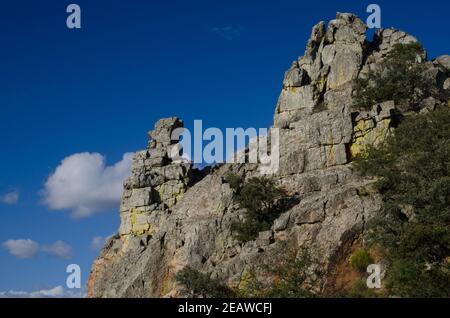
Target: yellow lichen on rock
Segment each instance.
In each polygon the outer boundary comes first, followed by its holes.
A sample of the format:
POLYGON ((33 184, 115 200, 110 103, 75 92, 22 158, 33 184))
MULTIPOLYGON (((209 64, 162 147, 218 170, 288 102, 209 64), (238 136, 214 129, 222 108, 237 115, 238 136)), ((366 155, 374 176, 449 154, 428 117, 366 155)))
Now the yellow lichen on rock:
POLYGON ((165 185, 163 184, 155 188, 159 195, 161 199, 163 199, 165 191, 165 185))
POLYGON ((184 188, 180 188, 178 192, 174 194, 175 205, 178 201, 180 201, 184 194, 185 194, 186 190, 184 188))
POLYGON ((350 153, 353 158, 357 156, 364 156, 369 146, 377 146, 386 139, 390 132, 391 118, 386 118, 376 123, 375 127, 372 125, 372 121, 365 120, 361 120, 357 122, 354 128, 354 134, 353 139, 350 145, 350 153))
POLYGON ((145 234, 151 232, 151 226, 152 225, 147 222, 147 215, 143 212, 137 209, 132 209, 130 214, 131 230, 132 234, 136 235, 140 235, 145 234))
POLYGON ((175 205, 183 196, 186 191, 184 184, 180 183, 176 183, 178 184, 162 184, 162 185, 155 188, 155 189, 158 193, 160 198, 169 208, 175 205))
POLYGON ((326 75, 322 75, 317 79, 316 86, 317 90, 320 92, 321 92, 325 91, 327 84, 327 77, 326 75))
POLYGON ((245 268, 239 280, 235 285, 231 285, 231 287, 239 297, 245 298, 258 296, 257 295, 253 295, 251 294, 255 291, 251 290, 253 289, 252 283, 255 281, 255 277, 253 273, 247 268, 245 268))

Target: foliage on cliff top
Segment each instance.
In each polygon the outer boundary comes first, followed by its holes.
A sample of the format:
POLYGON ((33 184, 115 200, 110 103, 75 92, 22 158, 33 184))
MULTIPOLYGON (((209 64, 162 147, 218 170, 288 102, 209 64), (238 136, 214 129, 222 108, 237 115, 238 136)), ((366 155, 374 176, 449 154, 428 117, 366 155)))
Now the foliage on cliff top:
POLYGON ((412 43, 408 44, 396 44, 376 70, 371 70, 366 77, 356 79, 355 92, 354 107, 358 109, 369 109, 374 105, 384 101, 393 100, 396 105, 413 109, 417 107, 418 102, 430 94, 429 81, 426 77, 425 68, 424 64, 417 61, 418 57, 423 53, 423 47, 418 43, 412 43))
POLYGON ((406 118, 380 148, 369 148, 368 157, 357 161, 355 166, 364 174, 378 177, 377 187, 383 196, 384 206, 381 215, 370 222, 367 237, 368 243, 381 244, 391 265, 387 273, 387 286, 392 294, 405 297, 450 297, 450 154, 450 108, 443 108, 425 115, 414 115, 406 118))

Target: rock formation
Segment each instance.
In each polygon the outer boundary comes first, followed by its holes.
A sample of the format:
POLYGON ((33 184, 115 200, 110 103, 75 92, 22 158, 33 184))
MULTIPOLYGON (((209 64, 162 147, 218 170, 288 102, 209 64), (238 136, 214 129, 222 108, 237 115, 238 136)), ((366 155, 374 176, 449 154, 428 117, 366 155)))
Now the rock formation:
MULTIPOLYGON (((391 100, 375 105, 369 111, 355 111, 352 107, 354 80, 375 69, 396 43, 409 43, 418 41, 412 36, 394 29, 378 29, 372 41, 366 40, 366 25, 355 15, 338 13, 335 20, 330 21, 327 27, 323 21, 314 27, 304 55, 294 62, 285 75, 274 118, 274 127, 280 128, 280 170, 273 177, 279 186, 299 201, 275 221, 270 231, 261 232, 256 240, 241 245, 233 236, 229 228, 232 222, 242 218, 243 212, 233 200, 232 191, 223 177, 232 172, 246 178, 258 175, 257 164, 222 165, 203 171, 194 170, 190 163, 171 160, 168 154, 176 145, 169 138, 173 130, 182 127, 182 122, 176 118, 163 119, 156 123, 147 149, 136 154, 132 166, 132 176, 125 182, 122 202, 120 207, 121 225, 118 234, 109 240, 94 263, 88 284, 88 297, 176 297, 184 295, 173 276, 187 265, 217 277, 230 286, 239 286, 245 283, 246 275, 252 266, 272 257, 284 242, 292 242, 313 252, 318 258, 317 266, 324 274, 317 288, 323 290, 334 284, 336 267, 346 256, 352 245, 359 240, 365 229, 366 222, 378 212, 381 206, 381 197, 370 187, 374 180, 360 178, 352 167, 352 159, 368 145, 376 145, 394 130, 393 113, 396 106, 391 100)), ((436 89, 450 89, 450 56, 443 56, 426 64, 436 89)), ((433 110, 439 101, 429 97, 422 105, 423 111, 433 110)), ((426 55, 417 57, 425 61, 426 55)))

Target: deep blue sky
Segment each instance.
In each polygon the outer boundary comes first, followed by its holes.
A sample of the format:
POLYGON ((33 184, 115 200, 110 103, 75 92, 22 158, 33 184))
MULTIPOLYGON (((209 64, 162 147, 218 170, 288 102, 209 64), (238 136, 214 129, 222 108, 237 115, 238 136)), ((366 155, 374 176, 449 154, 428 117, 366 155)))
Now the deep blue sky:
POLYGON ((76 262, 82 266, 84 284, 96 252, 88 247, 93 236, 108 236, 117 230, 119 222, 117 208, 76 221, 66 212, 50 211, 42 202, 40 192, 47 178, 65 157, 79 152, 97 152, 106 156, 109 165, 119 161, 124 153, 145 148, 146 133, 158 118, 175 115, 181 117, 189 128, 195 119, 202 119, 207 127, 266 127, 270 125, 284 72, 297 57, 303 54, 312 26, 319 21, 332 19, 337 11, 353 12, 366 19, 365 6, 375 2, 382 7, 382 26, 402 29, 418 37, 432 57, 450 52, 450 41, 448 26, 449 1, 299 1, 228 0, 224 1, 137 1, 47 0, 33 1, 2 1, 0 12, 0 136, 0 195, 18 189, 21 195, 16 205, 0 204, 0 243, 10 239, 31 239, 45 245, 61 239, 74 248, 74 259, 63 260, 42 253, 32 260, 19 260, 0 247, 0 291, 10 289, 31 291, 65 284, 65 265, 76 262), (82 30, 66 29, 66 6, 74 1, 82 8, 82 30), (216 29, 231 30, 231 37, 220 33, 216 29))

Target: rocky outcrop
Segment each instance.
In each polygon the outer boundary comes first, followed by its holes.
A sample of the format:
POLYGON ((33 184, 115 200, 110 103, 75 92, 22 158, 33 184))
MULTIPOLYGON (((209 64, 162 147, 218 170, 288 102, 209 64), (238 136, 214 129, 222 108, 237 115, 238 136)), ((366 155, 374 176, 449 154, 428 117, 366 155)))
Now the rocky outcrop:
POLYGON ((444 55, 435 59, 434 64, 440 71, 439 74, 439 83, 443 89, 448 90, 450 90, 450 56, 446 55, 444 55))
MULTIPOLYGON (((338 112, 349 113, 352 102, 353 85, 356 78, 365 76, 370 70, 374 70, 396 43, 404 44, 418 42, 416 38, 396 29, 379 29, 375 34, 373 42, 368 42, 365 35, 366 27, 362 21, 354 15, 345 13, 338 13, 336 19, 329 22, 328 27, 325 27, 325 23, 321 22, 314 27, 304 55, 294 62, 291 67, 286 73, 281 94, 278 101, 274 121, 275 126, 283 128, 289 127, 290 123, 325 109, 338 112)), ((421 58, 425 59, 425 53, 421 58)))
POLYGON ((276 127, 286 128, 289 124, 323 109, 333 110, 349 106, 351 99, 351 82, 357 77, 363 63, 366 27, 360 19, 350 14, 338 14, 336 19, 331 21, 326 29, 324 21, 314 26, 306 48, 305 55, 294 61, 291 67, 286 73, 282 91, 277 104, 274 123, 276 127))
MULTIPOLYGON (((304 55, 294 62, 286 73, 274 116, 274 127, 279 129, 280 157, 280 169, 272 178, 296 202, 277 219, 269 231, 261 232, 257 240, 241 244, 233 236, 230 229, 232 222, 243 218, 243 211, 233 200, 232 190, 223 178, 231 172, 246 178, 259 175, 258 164, 221 165, 202 172, 193 169, 191 164, 182 160, 173 160, 168 154, 179 149, 170 139, 171 132, 183 125, 178 118, 163 119, 157 123, 150 135, 149 147, 134 156, 131 178, 125 182, 122 203, 120 208, 121 224, 118 234, 109 240, 94 263, 88 284, 88 296, 93 297, 176 297, 184 295, 173 276, 187 265, 222 279, 228 285, 238 287, 242 285, 253 266, 273 257, 286 242, 307 248, 317 259, 316 266, 325 274, 319 281, 317 288, 324 291, 331 282, 329 278, 336 264, 343 258, 346 250, 364 231, 367 221, 379 211, 382 199, 371 187, 374 180, 361 178, 353 170, 351 162, 356 155, 361 154, 368 145, 377 145, 393 131, 395 106, 390 100, 375 106, 369 111, 356 111, 352 109, 353 81, 375 68, 396 43, 406 43, 418 41, 414 37, 394 29, 377 30, 373 42, 367 41, 365 24, 354 15, 338 13, 336 19, 329 22, 328 27, 322 21, 314 27, 304 55)), ((436 89, 449 88, 450 58, 445 56, 427 64, 434 76, 436 89)), ((428 100, 423 102, 422 109, 432 109, 438 101, 428 100)), ((425 62, 425 51, 417 62, 425 62)))
POLYGON ((174 162, 170 152, 178 149, 178 144, 171 142, 171 134, 175 129, 183 127, 183 123, 177 118, 167 118, 157 122, 153 131, 149 132, 150 142, 147 150, 136 153, 132 162, 132 176, 125 182, 122 202, 120 207, 121 225, 119 231, 120 236, 149 234, 154 231, 154 227, 158 222, 159 215, 167 211, 178 202, 185 192, 191 180, 193 170, 191 162, 174 162))

